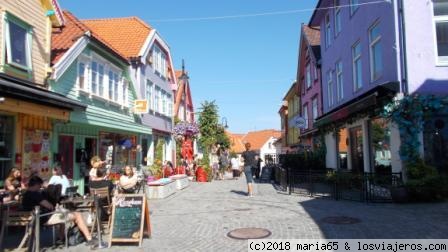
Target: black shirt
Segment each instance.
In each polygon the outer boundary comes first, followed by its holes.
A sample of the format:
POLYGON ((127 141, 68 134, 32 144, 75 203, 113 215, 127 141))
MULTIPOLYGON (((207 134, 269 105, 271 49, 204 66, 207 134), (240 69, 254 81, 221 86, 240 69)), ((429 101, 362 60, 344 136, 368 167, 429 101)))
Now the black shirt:
POLYGON ((242 156, 244 160, 244 164, 245 166, 249 166, 256 167, 257 166, 257 162, 255 160, 256 153, 253 151, 244 151, 242 154, 242 156))
MULTIPOLYGON (((35 206, 36 206, 40 205, 41 201, 45 200, 42 193, 39 191, 27 191, 23 194, 22 203, 23 210, 28 211, 33 211, 35 206)), ((44 207, 41 207, 41 214, 50 212, 51 210, 44 207)), ((45 217, 41 217, 41 222, 44 223, 48 220, 50 216, 43 216, 45 217)))

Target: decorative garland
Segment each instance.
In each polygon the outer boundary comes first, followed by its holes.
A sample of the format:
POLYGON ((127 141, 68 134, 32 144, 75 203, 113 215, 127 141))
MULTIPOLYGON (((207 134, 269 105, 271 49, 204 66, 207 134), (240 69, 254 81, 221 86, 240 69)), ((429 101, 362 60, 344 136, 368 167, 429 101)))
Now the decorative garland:
POLYGON ((448 104, 448 97, 441 98, 433 95, 412 95, 406 96, 401 99, 396 98, 384 107, 382 114, 383 117, 389 118, 398 125, 401 142, 399 154, 402 161, 409 161, 418 160, 420 157, 418 150, 421 144, 419 140, 419 133, 423 131, 424 121, 430 117, 433 113, 442 109, 448 104))

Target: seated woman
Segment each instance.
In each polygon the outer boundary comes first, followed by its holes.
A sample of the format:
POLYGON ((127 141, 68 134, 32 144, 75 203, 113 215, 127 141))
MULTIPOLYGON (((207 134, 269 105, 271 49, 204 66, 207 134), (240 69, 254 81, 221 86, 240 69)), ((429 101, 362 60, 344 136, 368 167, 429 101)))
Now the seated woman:
POLYGON ((125 193, 131 193, 129 194, 135 193, 135 188, 137 184, 137 177, 132 168, 128 165, 124 167, 124 174, 120 176, 119 184, 118 184, 121 189, 122 192, 125 193))
POLYGON ((92 188, 99 188, 108 187, 109 189, 109 194, 111 193, 114 186, 112 182, 113 181, 108 180, 106 174, 106 170, 102 168, 100 168, 96 170, 96 175, 94 178, 93 177, 89 183, 89 187, 92 188))
POLYGON ((12 200, 18 200, 20 191, 26 188, 21 179, 21 172, 18 168, 14 167, 13 167, 10 172, 7 178, 6 178, 4 187, 5 189, 9 194, 9 199, 12 200))
MULTIPOLYGON (((45 199, 41 191, 41 188, 43 184, 43 180, 38 176, 34 176, 29 179, 28 188, 23 196, 22 203, 23 210, 28 211, 33 211, 35 206, 41 206, 41 213, 48 213, 54 211, 55 206, 45 199)), ((92 237, 84 221, 84 220, 79 212, 74 211, 67 214, 68 220, 74 222, 78 227, 81 232, 85 237, 87 241, 87 245, 89 246, 94 244, 92 237)), ((50 219, 50 215, 41 217, 41 222, 46 223, 50 219)))
POLYGON ((53 175, 50 179, 48 183, 48 185, 55 185, 59 184, 62 186, 61 195, 64 196, 66 195, 66 190, 69 186, 70 188, 70 183, 68 179, 63 173, 62 169, 59 163, 55 163, 54 166, 53 171, 53 175))
POLYGON ((102 159, 98 156, 95 156, 91 158, 90 162, 92 167, 89 173, 90 179, 91 180, 101 180, 105 177, 104 176, 100 178, 98 177, 97 176, 97 171, 98 169, 102 169, 104 165, 107 162, 100 160, 102 159))

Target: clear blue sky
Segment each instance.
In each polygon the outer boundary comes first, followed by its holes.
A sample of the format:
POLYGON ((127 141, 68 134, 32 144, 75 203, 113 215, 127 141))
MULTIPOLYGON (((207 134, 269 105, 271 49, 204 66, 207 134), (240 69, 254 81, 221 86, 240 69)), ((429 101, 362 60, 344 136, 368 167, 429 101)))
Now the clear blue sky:
POLYGON ((212 20, 164 22, 159 20, 179 18, 193 18, 227 16, 287 11, 291 10, 314 9, 317 0, 233 0, 220 1, 200 0, 181 1, 165 0, 125 0, 59 0, 61 7, 70 11, 80 19, 133 16, 137 16, 146 21, 160 33, 170 46, 175 68, 180 70, 182 58, 186 63, 186 68, 189 73, 195 109, 199 108, 202 101, 215 99, 221 117, 226 117, 230 131, 238 133, 271 128, 280 129, 280 119, 278 113, 283 96, 296 77, 297 60, 300 31, 300 24, 308 22, 313 11, 308 11, 279 15, 272 15, 212 20))

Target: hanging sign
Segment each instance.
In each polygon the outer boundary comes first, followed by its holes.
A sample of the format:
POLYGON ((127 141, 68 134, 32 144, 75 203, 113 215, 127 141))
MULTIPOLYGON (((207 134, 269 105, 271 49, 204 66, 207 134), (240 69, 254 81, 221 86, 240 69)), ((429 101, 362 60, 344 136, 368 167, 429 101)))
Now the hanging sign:
POLYGON ((294 127, 297 128, 301 129, 305 129, 307 125, 307 120, 299 115, 297 115, 291 119, 289 123, 294 127))
POLYGON ((133 110, 135 114, 145 114, 149 112, 149 105, 147 100, 135 100, 133 110))

